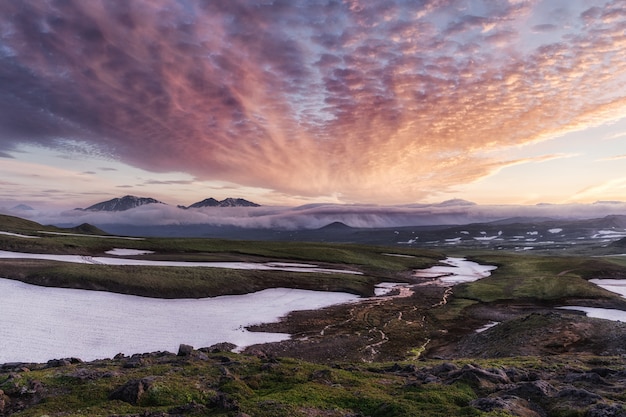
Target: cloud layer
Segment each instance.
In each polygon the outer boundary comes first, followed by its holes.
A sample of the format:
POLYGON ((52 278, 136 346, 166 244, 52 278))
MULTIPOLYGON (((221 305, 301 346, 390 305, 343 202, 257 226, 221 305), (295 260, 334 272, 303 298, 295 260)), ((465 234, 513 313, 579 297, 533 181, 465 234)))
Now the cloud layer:
POLYGON ((113 157, 128 164, 155 172, 186 172, 201 180, 218 180, 303 196, 334 196, 343 201, 414 201, 442 190, 478 179, 500 168, 520 162, 513 157, 494 159, 492 152, 623 117, 626 106, 626 12, 621 1, 589 1, 579 11, 568 1, 475 1, 445 0, 362 2, 357 0, 224 1, 124 0, 81 1, 75 0, 0 2, 0 157, 26 143, 113 157))
POLYGON ((117 212, 97 212, 74 210, 68 210, 64 212, 10 209, 0 207, 0 212, 30 219, 43 224, 76 225, 83 223, 91 223, 99 226, 117 224, 141 226, 168 225, 172 226, 205 225, 284 230, 317 229, 335 222, 341 222, 352 227, 363 228, 375 228, 463 224, 487 222, 516 217, 567 219, 597 218, 626 212, 626 202, 598 202, 591 204, 542 204, 530 206, 512 205, 478 205, 461 200, 451 200, 437 204, 422 204, 398 206, 314 204, 296 207, 254 207, 182 209, 171 205, 161 204, 149 204, 125 211, 117 212))

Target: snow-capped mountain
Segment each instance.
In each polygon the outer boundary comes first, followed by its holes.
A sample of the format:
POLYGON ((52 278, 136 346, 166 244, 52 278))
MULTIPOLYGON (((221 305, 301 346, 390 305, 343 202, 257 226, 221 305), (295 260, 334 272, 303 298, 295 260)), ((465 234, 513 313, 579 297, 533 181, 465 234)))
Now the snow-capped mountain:
POLYGON ((207 198, 207 199, 197 202, 187 207, 181 206, 178 207, 185 208, 192 208, 215 207, 259 207, 260 205, 241 198, 227 198, 221 201, 219 201, 213 198, 207 198))
MULTIPOLYGON (((124 211, 148 204, 167 204, 153 198, 132 196, 131 194, 120 198, 116 198, 95 204, 84 209, 76 209, 83 211, 104 211, 115 212, 124 211)), ((227 198, 221 201, 211 198, 197 202, 187 207, 180 205, 176 206, 182 209, 211 207, 260 207, 260 205, 241 198, 227 198)))
POLYGON ((127 195, 120 198, 115 198, 107 201, 101 202, 80 210, 89 211, 123 211, 148 204, 166 204, 152 198, 132 196, 133 195, 127 195))

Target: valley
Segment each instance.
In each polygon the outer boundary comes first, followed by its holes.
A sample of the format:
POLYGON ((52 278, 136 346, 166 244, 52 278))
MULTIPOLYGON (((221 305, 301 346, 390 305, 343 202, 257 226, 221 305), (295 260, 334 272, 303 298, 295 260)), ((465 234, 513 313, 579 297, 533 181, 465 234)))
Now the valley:
MULTIPOLYGON (((608 238, 589 238, 582 255, 580 249, 518 251, 488 246, 475 237, 508 236, 533 227, 498 225, 501 235, 481 224, 462 227, 472 239, 464 246, 427 247, 349 243, 235 240, 194 238, 116 236, 95 228, 61 229, 2 215, 0 276, 8 282, 20 281, 40 288, 46 300, 45 287, 85 293, 148 297, 158 301, 192 301, 248 294, 284 288, 304 291, 301 298, 310 302, 313 292, 329 303, 335 293, 350 297, 333 305, 290 307, 267 321, 255 313, 260 309, 249 303, 233 304, 233 314, 222 308, 223 318, 206 312, 206 327, 198 327, 199 339, 170 340, 167 348, 118 348, 119 354, 81 356, 68 349, 62 354, 64 341, 50 360, 17 358, 0 367, 0 416, 80 415, 85 408, 89 415, 161 416, 180 415, 277 416, 526 415, 530 416, 591 415, 601 409, 621 416, 625 399, 616 394, 625 384, 616 376, 626 372, 626 327, 622 322, 585 316, 580 308, 626 311, 626 298, 606 289, 626 278, 622 229, 597 223, 593 228, 613 231, 608 238), (280 335, 278 339, 249 343, 234 353, 240 342, 200 336, 227 322, 234 314, 251 314, 256 320, 241 323, 248 334, 280 335), (115 388, 146 382, 134 399, 111 400, 115 388), (446 275, 455 266, 471 275, 464 279, 446 275), (337 398, 362 397, 363 402, 351 403, 337 398), (540 385, 545 388, 533 395, 523 393, 540 385), (603 378, 605 385, 587 384, 594 378, 603 378), (431 395, 439 399, 434 403, 424 398, 431 395), (244 263, 245 269, 227 267, 244 263), (219 269, 211 262, 225 263, 219 269)), ((150 333, 152 314, 140 306, 134 317, 108 321, 122 333, 136 323, 150 333)), ((173 329, 203 322, 185 312, 170 312, 170 324, 155 325, 154 338, 173 329)), ((5 342, 15 346, 26 342, 7 338, 11 315, 29 312, 18 303, 1 303, 5 342)), ((278 305, 281 299, 270 292, 261 304, 278 305)), ((37 351, 37 335, 23 352, 37 351)), ((81 339, 80 329, 71 338, 81 339)))

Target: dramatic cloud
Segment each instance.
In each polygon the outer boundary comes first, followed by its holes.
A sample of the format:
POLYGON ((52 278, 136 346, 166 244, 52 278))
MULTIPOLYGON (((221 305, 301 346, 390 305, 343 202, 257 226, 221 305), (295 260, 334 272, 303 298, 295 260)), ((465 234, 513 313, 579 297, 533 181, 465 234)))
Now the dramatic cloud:
POLYGON ((622 1, 590 1, 579 11, 569 1, 482 1, 442 0, 373 2, 318 0, 263 1, 93 0, 1 1, 0 7, 0 157, 25 143, 110 157, 152 172, 184 172, 199 180, 216 180, 306 197, 333 196, 342 201, 415 201, 435 192, 482 178, 502 167, 517 163, 516 157, 503 160, 488 156, 495 150, 546 139, 556 135, 621 118, 626 112, 626 16, 622 1))

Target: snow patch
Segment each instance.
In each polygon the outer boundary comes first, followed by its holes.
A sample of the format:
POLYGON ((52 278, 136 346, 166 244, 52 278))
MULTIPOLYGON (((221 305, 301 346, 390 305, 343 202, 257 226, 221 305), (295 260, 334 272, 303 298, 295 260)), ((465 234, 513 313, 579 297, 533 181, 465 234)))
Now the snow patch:
POLYGON ((5 235, 14 237, 27 238, 39 238, 39 236, 32 236, 19 234, 15 233, 7 232, 0 231, 0 235, 5 235))
POLYGON ((361 272, 355 271, 334 269, 320 268, 315 265, 282 263, 225 262, 196 262, 174 261, 160 261, 142 260, 122 258, 96 257, 76 255, 60 255, 27 253, 4 251, 0 250, 0 258, 7 259, 39 259, 73 263, 108 265, 158 266, 183 267, 204 267, 249 270, 279 270, 293 272, 341 273, 347 274, 362 275, 361 272))
POLYGON ((181 342, 203 348, 226 340, 235 344, 241 349, 252 344, 274 342, 290 339, 290 335, 282 333, 249 332, 246 326, 277 321, 291 311, 317 309, 357 300, 357 296, 345 293, 276 288, 249 294, 197 299, 157 299, 96 291, 42 287, 0 278, 0 315, 4 318, 0 323, 0 363, 13 362, 45 362, 52 358, 77 357, 87 361, 110 357, 118 353, 130 354, 163 350, 175 352, 181 342))
POLYGON ((151 254, 155 252, 153 251, 146 250, 128 249, 118 248, 114 248, 114 249, 104 252, 107 254, 117 256, 133 256, 138 255, 151 254))

